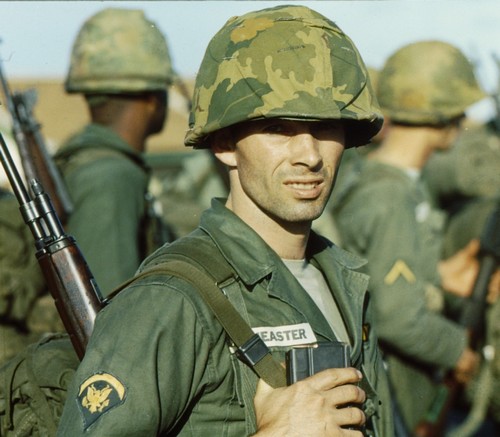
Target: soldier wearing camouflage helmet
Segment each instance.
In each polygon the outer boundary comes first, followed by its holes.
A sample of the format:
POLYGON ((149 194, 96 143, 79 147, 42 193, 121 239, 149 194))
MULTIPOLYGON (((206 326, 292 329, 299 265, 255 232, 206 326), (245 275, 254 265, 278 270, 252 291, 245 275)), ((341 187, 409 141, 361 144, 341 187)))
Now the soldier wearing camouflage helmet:
MULTIPOLYGON (((488 220, 500 203, 500 87, 496 91, 491 97, 495 100, 496 110, 492 118, 480 123, 476 120, 471 120, 450 149, 432 155, 423 172, 423 176, 438 204, 448 213, 443 242, 443 256, 449 256, 466 245, 472 238, 480 238, 484 231, 488 220)), ((500 331, 499 327, 500 301, 496 301, 486 313, 486 327, 484 342, 489 348, 494 350, 493 359, 483 360, 481 370, 467 391, 467 402, 462 402, 468 411, 468 418, 458 429, 454 430, 454 435, 466 436, 484 433, 487 429, 490 436, 500 434, 500 363, 500 331)), ((500 59, 496 58, 499 67, 500 59)))
POLYGON ((463 54, 452 45, 439 41, 422 41, 402 47, 387 60, 378 77, 377 95, 388 126, 382 143, 364 159, 355 180, 334 208, 334 217, 342 237, 342 247, 366 258, 375 310, 376 323, 389 371, 389 376, 406 432, 411 433, 430 407, 438 388, 433 378, 435 370, 452 370, 461 382, 468 382, 476 368, 478 357, 468 346, 468 337, 464 329, 442 315, 446 292, 463 296, 471 292, 477 269, 477 240, 445 260, 441 259, 444 214, 433 206, 429 192, 421 178, 422 169, 433 151, 448 148, 458 133, 460 123, 468 107, 485 96, 475 79, 472 67, 463 54))
POLYGON ((99 314, 92 339, 72 385, 58 431, 60 436, 120 435, 239 436, 313 435, 318 437, 336 435, 393 436, 393 425, 387 382, 377 347, 376 330, 370 318, 370 301, 366 293, 367 277, 356 271, 363 261, 341 250, 311 230, 311 222, 321 214, 332 188, 343 148, 364 144, 379 130, 382 120, 362 59, 351 40, 329 19, 304 6, 280 6, 253 12, 229 20, 210 42, 198 73, 186 145, 210 150, 229 168, 230 190, 227 200, 214 199, 194 232, 157 251, 142 264, 140 275, 99 314), (259 354, 253 355, 254 347, 236 348, 238 334, 230 338, 200 295, 204 287, 193 285, 190 279, 162 272, 164 258, 181 254, 214 272, 225 268, 233 273, 218 282, 215 301, 225 302, 242 317, 235 330, 242 334, 246 324, 257 333, 247 345, 258 345, 259 354), (286 352, 294 346, 311 346, 337 341, 349 345, 351 366, 326 370, 304 380, 285 387, 283 364, 286 352), (277 367, 265 368, 271 361, 277 367), (195 256, 202 249, 203 259, 195 256), (103 402, 92 403, 98 396, 103 402))
MULTIPOLYGON (((75 236, 102 291, 106 295, 116 286, 134 274, 141 260, 150 252, 151 223, 159 223, 151 214, 150 196, 147 191, 149 176, 142 154, 148 137, 161 131, 165 123, 168 100, 168 89, 175 77, 165 37, 153 22, 146 18, 142 11, 117 8, 108 8, 97 13, 85 22, 74 41, 69 71, 64 85, 68 93, 79 93, 84 95, 92 121, 66 142, 56 155, 56 160, 62 172, 75 207, 67 225, 68 231, 75 236)), ((169 238, 168 231, 165 227, 158 232, 169 238)))

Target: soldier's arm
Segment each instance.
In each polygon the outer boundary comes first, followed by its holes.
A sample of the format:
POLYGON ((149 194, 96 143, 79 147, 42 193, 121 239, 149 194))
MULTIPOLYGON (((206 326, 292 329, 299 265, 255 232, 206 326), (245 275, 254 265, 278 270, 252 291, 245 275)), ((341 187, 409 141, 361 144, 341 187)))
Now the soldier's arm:
POLYGON ((70 387, 57 434, 62 437, 97 436, 156 435, 169 432, 186 412, 193 397, 198 395, 207 368, 214 368, 209 362, 210 342, 193 307, 181 294, 176 292, 165 282, 152 279, 147 286, 140 282, 124 290, 96 317, 95 328, 84 357, 70 387))

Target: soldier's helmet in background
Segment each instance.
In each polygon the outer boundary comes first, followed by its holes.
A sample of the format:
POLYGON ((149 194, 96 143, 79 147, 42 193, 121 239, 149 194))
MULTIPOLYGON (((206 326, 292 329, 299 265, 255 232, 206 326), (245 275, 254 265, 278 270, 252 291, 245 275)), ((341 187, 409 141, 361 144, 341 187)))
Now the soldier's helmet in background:
POLYGON ((367 68, 372 86, 372 87, 375 91, 376 92, 378 84, 379 74, 380 74, 380 70, 375 68, 371 66, 368 66, 367 68))
POLYGON ((477 102, 486 96, 478 84, 471 64, 459 49, 447 43, 440 41, 431 40, 412 43, 401 48, 388 58, 378 77, 377 90, 378 101, 385 115, 395 122, 419 125, 433 125, 446 124, 451 120, 462 115, 469 106, 477 102))
POLYGON ((94 15, 86 21, 80 30, 73 44, 70 66, 65 85, 66 91, 71 93, 98 94, 108 94, 165 90, 174 80, 176 75, 173 69, 166 39, 155 23, 147 19, 142 10, 107 8, 94 15))
POLYGON ((306 7, 300 6, 278 6, 231 18, 213 38, 208 45, 196 79, 192 110, 190 116, 190 127, 185 138, 185 145, 197 148, 209 147, 208 136, 219 129, 250 120, 274 118, 297 120, 342 120, 346 130, 346 148, 366 144, 380 129, 383 119, 372 88, 366 66, 353 42, 337 25, 322 15, 306 7))

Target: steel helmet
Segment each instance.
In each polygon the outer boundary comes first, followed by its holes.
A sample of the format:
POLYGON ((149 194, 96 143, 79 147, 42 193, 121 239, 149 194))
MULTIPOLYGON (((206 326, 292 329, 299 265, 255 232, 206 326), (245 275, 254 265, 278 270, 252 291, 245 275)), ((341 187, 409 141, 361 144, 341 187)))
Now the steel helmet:
POLYGON ((368 66, 367 68, 372 86, 376 93, 378 83, 379 71, 379 70, 373 67, 368 66))
POLYGON ((231 18, 212 39, 208 45, 196 79, 188 132, 185 138, 185 145, 197 148, 209 147, 207 139, 210 134, 220 129, 248 120, 268 118, 282 118, 296 120, 342 120, 346 128, 346 147, 359 146, 367 143, 380 129, 383 119, 370 83, 367 70, 358 51, 349 37, 330 20, 307 7, 286 5, 266 9, 231 18))
POLYGON ((149 21, 141 10, 108 8, 99 12, 86 21, 79 32, 73 46, 70 67, 65 84, 66 91, 73 93, 105 93, 109 94, 120 93, 164 90, 171 84, 175 77, 165 37, 153 22, 149 21))
POLYGON ((477 83, 472 66, 459 49, 447 43, 439 41, 423 41, 407 45, 396 51, 386 62, 379 75, 377 90, 378 101, 385 115, 395 122, 424 125, 429 124, 433 125, 447 123, 452 119, 463 114, 468 107, 486 96, 477 83))

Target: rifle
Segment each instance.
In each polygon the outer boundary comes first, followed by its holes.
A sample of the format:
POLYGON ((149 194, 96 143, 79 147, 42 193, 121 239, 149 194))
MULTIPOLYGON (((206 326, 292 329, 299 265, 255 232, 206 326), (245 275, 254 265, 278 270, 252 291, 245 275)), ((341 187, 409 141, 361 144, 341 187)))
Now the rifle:
MULTIPOLYGON (((480 250, 478 256, 480 263, 479 271, 475 281, 472 293, 466 300, 459 318, 459 323, 469 331, 469 344, 472 349, 479 350, 481 345, 481 341, 484 337, 485 323, 485 315, 487 304, 486 300, 490 279, 500 263, 500 203, 498 203, 488 219, 481 237, 480 250)), ((463 387, 451 375, 447 375, 440 386, 436 397, 424 420, 417 425, 414 433, 415 437, 438 437, 443 436, 448 414, 463 387)))
POLYGON ((13 161, 3 137, 0 132, 0 159, 19 204, 22 217, 29 228, 35 240, 36 256, 60 316, 69 335, 76 352, 80 359, 83 357, 88 341, 93 329, 96 314, 106 303, 102 296, 85 260, 73 237, 65 234, 58 216, 54 209, 49 195, 45 193, 40 183, 35 178, 30 181, 31 189, 34 195, 30 196, 13 161))
POLYGON ((60 220, 65 223, 73 208, 71 200, 61 176, 47 149, 40 129, 40 125, 33 116, 33 108, 36 102, 36 90, 30 90, 23 92, 11 92, 2 69, 2 64, 0 60, 0 80, 5 97, 6 106, 12 118, 12 129, 14 138, 17 145, 26 179, 26 181, 37 180, 42 184, 49 194, 60 220))

